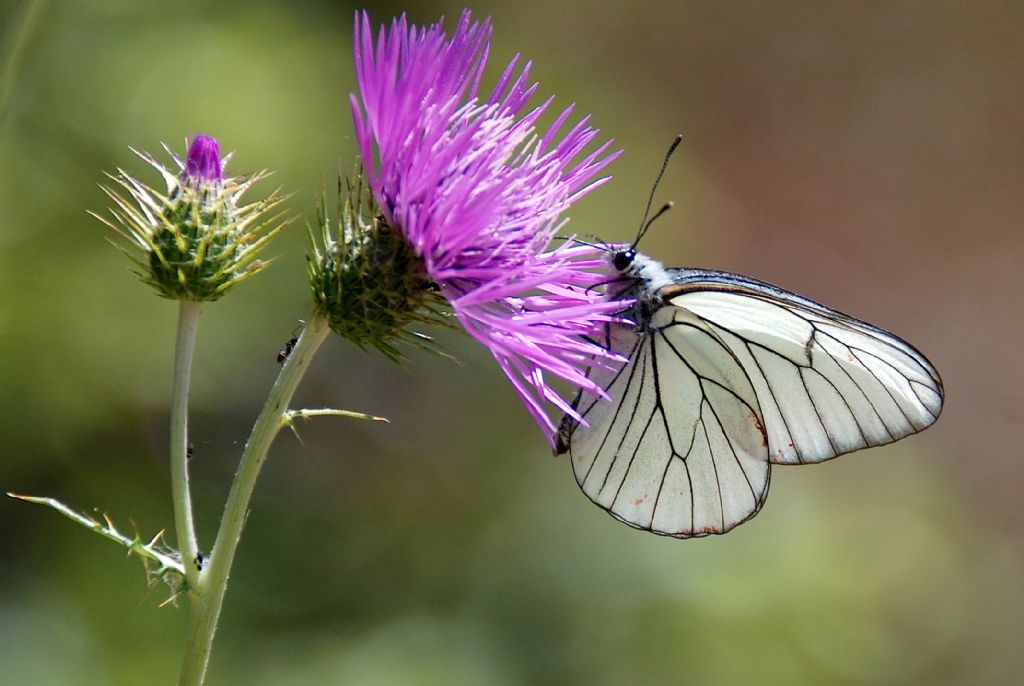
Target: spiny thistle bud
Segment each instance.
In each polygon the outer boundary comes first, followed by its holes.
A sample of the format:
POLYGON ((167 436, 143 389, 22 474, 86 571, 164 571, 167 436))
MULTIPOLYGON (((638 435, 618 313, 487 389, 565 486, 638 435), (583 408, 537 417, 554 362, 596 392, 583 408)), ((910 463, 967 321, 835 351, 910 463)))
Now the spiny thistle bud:
POLYGON ((357 164, 352 176, 343 180, 339 176, 337 218, 333 223, 327 211, 326 197, 322 196, 317 212, 318 232, 310 225, 311 253, 308 257, 308 273, 316 306, 327 318, 333 331, 362 348, 374 347, 394 361, 404 359, 396 344, 402 342, 438 352, 430 337, 407 329, 410 324, 428 324, 450 327, 444 299, 425 271, 421 260, 399 231, 385 221, 368 190, 364 187, 361 167, 357 164))
POLYGON ((132 150, 161 174, 167 189, 161 193, 119 169, 116 175, 107 175, 119 188, 102 187, 115 205, 110 211, 115 221, 111 222, 93 213, 141 252, 141 256, 118 245, 135 262, 137 274, 163 297, 196 301, 213 301, 224 295, 230 288, 261 270, 267 263, 257 258, 258 253, 273 236, 288 223, 282 213, 269 214, 286 199, 275 190, 265 199, 245 205, 240 204, 241 197, 252 185, 269 175, 265 170, 247 177, 223 177, 223 167, 231 155, 221 159, 217 139, 198 134, 190 145, 184 162, 165 146, 177 169, 177 174, 150 155, 132 150))

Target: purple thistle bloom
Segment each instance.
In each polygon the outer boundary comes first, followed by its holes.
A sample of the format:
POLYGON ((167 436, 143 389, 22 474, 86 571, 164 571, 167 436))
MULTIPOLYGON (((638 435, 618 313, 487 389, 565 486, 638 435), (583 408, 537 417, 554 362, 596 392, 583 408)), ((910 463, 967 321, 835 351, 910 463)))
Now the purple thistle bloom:
POLYGON ((518 70, 518 55, 507 66, 489 97, 476 95, 489 51, 490 21, 473 22, 467 9, 450 39, 445 36, 442 21, 426 28, 407 24, 404 14, 374 39, 368 13, 356 14, 354 48, 359 95, 351 98, 356 135, 369 185, 387 221, 402 232, 468 332, 487 346, 550 439, 556 427, 544 409, 546 402, 576 417, 571 405, 548 385, 548 373, 601 398, 606 394, 585 376, 590 363, 609 364, 622 360, 583 337, 614 319, 630 302, 605 298, 599 285, 608 279, 606 255, 599 249, 567 242, 552 250, 547 249, 564 222, 559 216, 576 200, 609 179, 594 177, 620 153, 606 154, 610 141, 575 161, 597 134, 584 117, 559 136, 574 107, 567 107, 543 135, 533 127, 552 100, 522 113, 537 84, 528 83, 530 63, 518 70))
POLYGON ((183 173, 185 177, 201 181, 219 183, 223 181, 223 171, 219 143, 215 138, 202 134, 197 134, 189 147, 183 173))

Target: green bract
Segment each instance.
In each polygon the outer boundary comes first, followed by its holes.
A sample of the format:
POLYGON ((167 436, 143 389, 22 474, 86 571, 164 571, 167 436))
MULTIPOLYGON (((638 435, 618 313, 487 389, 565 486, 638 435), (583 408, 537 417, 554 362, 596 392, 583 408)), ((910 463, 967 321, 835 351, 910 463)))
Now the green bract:
POLYGON ((308 257, 308 273, 316 306, 327 318, 333 331, 364 349, 374 347, 390 358, 397 360, 403 357, 395 343, 403 342, 438 351, 429 336, 406 329, 413 323, 450 326, 445 301, 423 268, 422 262, 400 232, 386 222, 362 182, 361 169, 357 166, 351 178, 339 181, 337 219, 332 222, 323 196, 318 208, 318 232, 310 225, 311 253, 308 257))

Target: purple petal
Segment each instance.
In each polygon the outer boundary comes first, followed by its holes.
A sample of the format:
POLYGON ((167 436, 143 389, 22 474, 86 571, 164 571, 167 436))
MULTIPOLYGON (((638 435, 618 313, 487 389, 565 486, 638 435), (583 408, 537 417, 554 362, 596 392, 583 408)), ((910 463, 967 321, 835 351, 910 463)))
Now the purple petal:
POLYGON ((199 181, 220 183, 223 179, 223 171, 221 159, 219 142, 213 137, 202 134, 198 134, 191 143, 188 150, 184 171, 184 175, 199 181))

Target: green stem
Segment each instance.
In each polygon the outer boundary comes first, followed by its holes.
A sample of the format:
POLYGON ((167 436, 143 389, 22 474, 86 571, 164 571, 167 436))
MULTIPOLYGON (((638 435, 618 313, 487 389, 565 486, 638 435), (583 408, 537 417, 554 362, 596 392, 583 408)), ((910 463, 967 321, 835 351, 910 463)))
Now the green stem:
POLYGON ((328 323, 322 315, 315 314, 306 325, 278 377, 254 426, 246 445, 230 491, 214 546, 207 567, 200 572, 198 584, 193 588, 190 624, 179 686, 200 686, 203 682, 230 570, 241 534, 256 481, 273 439, 285 423, 288 406, 297 386, 318 349, 329 333, 328 323))
POLYGON ((188 474, 188 402, 192 362, 202 305, 197 301, 180 300, 176 346, 171 411, 170 471, 177 543, 180 550, 188 587, 194 587, 199 581, 198 545, 195 532, 188 474))

